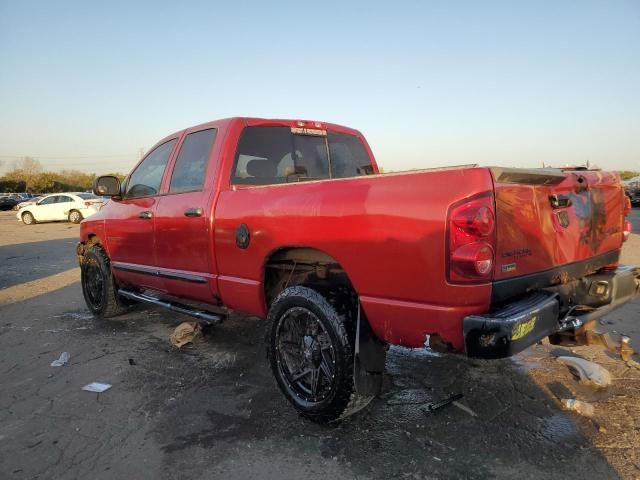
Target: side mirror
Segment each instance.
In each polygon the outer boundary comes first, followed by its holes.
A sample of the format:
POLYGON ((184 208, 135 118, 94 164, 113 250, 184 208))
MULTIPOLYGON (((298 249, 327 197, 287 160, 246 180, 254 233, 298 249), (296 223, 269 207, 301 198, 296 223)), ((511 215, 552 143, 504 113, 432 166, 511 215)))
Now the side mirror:
POLYGON ((96 178, 93 185, 93 193, 99 196, 104 196, 117 197, 121 196, 121 185, 119 180, 117 177, 110 175, 102 176, 96 178))

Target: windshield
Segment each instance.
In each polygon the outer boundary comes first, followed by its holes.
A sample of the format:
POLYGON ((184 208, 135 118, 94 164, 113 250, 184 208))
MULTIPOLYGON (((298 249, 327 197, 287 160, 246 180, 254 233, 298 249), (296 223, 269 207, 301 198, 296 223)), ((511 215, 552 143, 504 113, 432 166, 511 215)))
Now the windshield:
POLYGON ((84 200, 95 199, 100 199, 100 197, 96 196, 96 195, 88 193, 79 193, 81 194, 77 194, 77 196, 84 200))

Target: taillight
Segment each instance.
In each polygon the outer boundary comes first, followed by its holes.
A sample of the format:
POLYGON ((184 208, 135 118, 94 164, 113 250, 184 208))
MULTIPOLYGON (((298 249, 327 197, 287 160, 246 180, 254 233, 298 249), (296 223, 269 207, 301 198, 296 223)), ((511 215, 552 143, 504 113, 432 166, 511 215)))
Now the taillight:
POLYGON ((629 197, 625 194, 624 195, 624 202, 625 204, 623 210, 623 216, 626 217, 630 213, 631 209, 631 201, 629 197))
POLYGON ((632 231, 632 225, 630 221, 626 221, 624 222, 623 233, 623 241, 627 241, 632 231))
POLYGON ((450 208, 447 221, 448 227, 448 280, 453 283, 476 283, 489 281, 493 278, 494 262, 495 228, 494 199, 491 191, 454 205, 450 208))
MULTIPOLYGON (((629 237, 632 230, 632 225, 629 221, 625 220, 623 222, 623 242, 628 240, 629 237)), ((631 211, 631 202, 629 197, 625 193, 624 196, 623 218, 626 218, 631 211)))
POLYGON ((92 202, 86 201, 84 203, 85 206, 91 206, 92 204, 92 202))

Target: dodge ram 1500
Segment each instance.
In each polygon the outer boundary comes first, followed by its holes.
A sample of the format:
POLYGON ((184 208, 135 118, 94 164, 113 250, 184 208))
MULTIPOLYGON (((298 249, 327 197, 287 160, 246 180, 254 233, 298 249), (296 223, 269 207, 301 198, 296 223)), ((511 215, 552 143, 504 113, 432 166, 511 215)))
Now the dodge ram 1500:
POLYGON ((364 136, 356 130, 323 122, 230 117, 183 130, 164 138, 142 159, 122 183, 115 176, 98 177, 93 191, 113 198, 100 212, 82 222, 78 248, 83 293, 89 309, 97 318, 122 314, 131 300, 155 304, 213 323, 223 321, 225 311, 238 310, 267 319, 270 331, 268 349, 271 368, 282 394, 306 417, 321 422, 332 421, 367 403, 381 388, 387 345, 392 344, 492 358, 509 356, 548 336, 555 343, 580 342, 584 332, 601 316, 639 295, 640 277, 638 268, 618 265, 621 248, 632 227, 624 218, 631 207, 616 174, 596 170, 491 168, 471 166, 381 174, 364 136))

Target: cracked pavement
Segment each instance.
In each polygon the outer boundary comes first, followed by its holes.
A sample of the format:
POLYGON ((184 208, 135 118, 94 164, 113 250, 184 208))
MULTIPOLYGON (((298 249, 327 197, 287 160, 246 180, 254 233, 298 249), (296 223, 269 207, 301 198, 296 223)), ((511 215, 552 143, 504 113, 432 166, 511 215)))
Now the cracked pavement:
MULTIPOLYGON (((188 317, 153 308, 135 307, 126 315, 107 321, 95 321, 86 310, 78 282, 62 287, 52 282, 51 289, 0 307, 0 479, 213 478, 238 479, 296 479, 315 474, 337 479, 428 478, 630 478, 640 478, 640 370, 630 369, 611 354, 592 347, 575 348, 573 353, 596 361, 611 371, 614 385, 601 391, 579 384, 554 357, 571 351, 545 344, 535 346, 514 359, 482 361, 393 347, 389 352, 384 393, 365 410, 340 423, 322 426, 301 419, 280 395, 266 361, 262 321, 237 314, 186 349, 176 350, 167 339, 174 328, 188 317), (597 415, 591 420, 560 410, 557 395, 566 394, 594 403, 597 415), (465 394, 459 402, 476 413, 475 417, 453 405, 429 416, 422 412, 426 404, 454 393, 465 394), (80 387, 92 381, 110 383, 113 387, 100 395, 82 391, 80 387), (49 366, 65 350, 71 355, 68 365, 58 368, 49 366)), ((77 267, 74 249, 77 227, 64 223, 25 227, 3 212, 0 216, 0 288, 10 288, 77 267)), ((601 327, 630 335, 640 350, 640 302, 635 302, 607 317, 601 327)), ((625 249, 626 261, 640 264, 640 236, 634 236, 625 249)))

